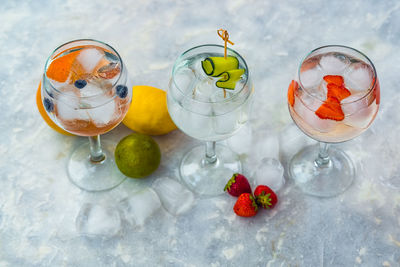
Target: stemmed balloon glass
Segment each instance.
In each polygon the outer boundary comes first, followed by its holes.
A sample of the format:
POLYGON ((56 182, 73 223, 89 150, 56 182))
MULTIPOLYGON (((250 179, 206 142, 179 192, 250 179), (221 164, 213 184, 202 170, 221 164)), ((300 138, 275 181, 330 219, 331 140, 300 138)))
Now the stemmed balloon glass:
POLYGON ((109 131, 118 125, 124 117, 131 103, 131 88, 128 84, 128 76, 126 68, 119 54, 109 45, 99 41, 88 39, 82 39, 69 42, 60 46, 51 54, 46 63, 41 85, 42 100, 45 108, 51 119, 64 130, 79 136, 89 136, 89 142, 82 145, 73 152, 68 163, 68 173, 70 181, 80 188, 89 191, 101 191, 110 189, 120 184, 126 177, 118 170, 114 161, 114 144, 106 142, 100 143, 100 135, 109 131))
POLYGON ((174 122, 183 132, 192 137, 206 142, 205 146, 196 146, 184 156, 180 166, 180 175, 185 184, 193 191, 200 195, 211 196, 221 194, 226 183, 233 173, 241 172, 241 163, 237 155, 224 145, 216 144, 216 141, 223 140, 233 135, 248 121, 253 85, 250 78, 249 70, 245 61, 239 54, 232 49, 228 49, 228 56, 236 57, 238 61, 238 69, 245 70, 233 89, 229 90, 217 87, 216 82, 222 77, 210 77, 204 72, 201 62, 210 57, 224 57, 224 47, 219 45, 202 45, 190 49, 183 53, 176 61, 173 69, 167 96, 168 110, 174 122))
POLYGON ((380 87, 375 67, 369 58, 359 51, 350 47, 333 45, 317 48, 309 53, 300 64, 296 77, 290 84, 288 91, 288 104, 290 115, 298 127, 306 134, 319 142, 319 146, 307 146, 297 153, 291 160, 289 164, 289 175, 304 192, 311 195, 322 197, 330 197, 335 196, 346 190, 351 184, 355 176, 355 167, 348 155, 341 150, 328 144, 347 141, 359 135, 369 127, 377 114, 380 102, 380 87))

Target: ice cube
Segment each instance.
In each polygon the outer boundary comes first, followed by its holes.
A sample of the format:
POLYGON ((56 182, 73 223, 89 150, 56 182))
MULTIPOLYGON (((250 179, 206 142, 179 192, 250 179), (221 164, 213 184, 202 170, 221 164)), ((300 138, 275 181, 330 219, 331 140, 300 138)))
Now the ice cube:
POLYGON ((80 211, 76 219, 76 226, 77 230, 80 234, 85 235, 91 237, 97 237, 108 238, 116 235, 120 231, 121 227, 121 221, 119 213, 117 209, 113 207, 100 205, 96 204, 87 203, 82 206, 80 211))
POLYGON ((321 83, 323 79, 322 73, 320 69, 318 68, 314 68, 312 69, 311 69, 301 72, 300 77, 301 82, 304 87, 307 88, 317 88, 321 83))
POLYGON ((227 140, 228 145, 232 150, 238 154, 249 154, 252 148, 253 133, 252 129, 250 125, 246 125, 240 129, 237 133, 227 140))
POLYGON ((119 207, 124 217, 130 224, 139 226, 143 226, 148 218, 161 208, 161 204, 160 199, 156 193, 150 188, 146 188, 136 193, 132 196, 128 198, 121 201, 119 207))
POLYGON ((284 173, 284 169, 282 165, 278 159, 272 158, 263 158, 256 171, 254 177, 254 186, 261 185, 265 185, 269 187, 276 192, 280 190, 284 184, 285 180, 283 175, 284 173))
POLYGON ((87 73, 92 73, 96 67, 104 57, 105 56, 102 52, 95 48, 87 48, 82 50, 76 58, 76 59, 81 65, 87 73))
POLYGON ((186 97, 182 102, 183 109, 178 106, 177 110, 173 109, 171 111, 177 113, 172 117, 178 118, 177 123, 182 131, 191 136, 198 139, 205 140, 211 136, 212 130, 212 117, 211 119, 212 110, 210 105, 199 102, 194 101, 186 97))
POLYGON ((349 62, 347 58, 348 57, 330 55, 326 55, 321 58, 319 64, 322 69, 323 72, 327 75, 342 75, 346 67, 348 66, 349 62))
POLYGON ((105 103, 95 108, 93 108, 87 109, 87 114, 88 114, 90 118, 96 126, 104 126, 108 124, 118 116, 117 111, 116 102, 114 99, 108 98, 109 99, 104 99, 105 103))
POLYGON ((177 181, 167 177, 163 177, 157 179, 152 186, 157 193, 160 199, 163 206, 167 211, 173 215, 179 215, 189 210, 193 206, 194 202, 194 197, 193 193, 177 181))
POLYGON ((63 92, 63 94, 60 94, 57 98, 56 105, 56 111, 57 117, 61 120, 67 121, 74 120, 89 120, 89 116, 86 110, 84 109, 80 109, 81 104, 79 98, 67 92, 63 92))
POLYGON ((362 93, 354 94, 346 98, 341 101, 343 113, 346 115, 343 121, 346 124, 354 127, 363 129, 368 127, 372 121, 378 109, 378 108, 375 102, 371 103, 368 107, 368 97, 362 97, 365 96, 365 92, 362 93))
POLYGON ((104 90, 100 87, 90 82, 86 84, 86 86, 81 89, 80 88, 80 93, 81 97, 89 97, 98 95, 103 94, 104 90))
POLYGON ((238 120, 240 116, 240 109, 238 109, 231 111, 226 113, 226 114, 213 117, 213 127, 215 132, 219 134, 231 134, 235 132, 239 127, 240 126, 238 122, 238 120))
POLYGON ((291 124, 287 126, 280 132, 279 137, 280 156, 285 162, 298 152, 300 149, 309 144, 314 143, 313 139, 312 139, 307 136, 294 124, 291 124))
POLYGON ((215 82, 212 78, 205 77, 200 80, 198 77, 198 79, 194 85, 193 98, 199 101, 207 102, 214 101, 216 100, 211 98, 213 94, 216 90, 220 90, 215 86, 215 82))
POLYGON ((294 118, 298 124, 302 124, 301 120, 310 127, 316 131, 325 133, 330 131, 338 124, 334 120, 324 119, 319 118, 314 112, 323 104, 323 101, 316 99, 312 99, 310 96, 307 106, 301 101, 305 98, 300 99, 296 97, 294 106, 295 116, 299 117, 301 121, 298 121, 296 117, 294 118))
POLYGON ((120 68, 118 63, 112 62, 108 64, 101 67, 97 70, 97 75, 102 78, 107 79, 111 79, 118 75, 120 72, 120 68))
POLYGON ((352 91, 368 90, 371 87, 373 79, 373 73, 372 68, 367 65, 363 63, 355 63, 350 66, 350 67, 346 72, 344 76, 345 86, 352 91))
POLYGON ((261 130, 263 131, 258 131, 252 150, 254 153, 254 157, 257 159, 261 159, 266 157, 270 158, 274 158, 278 159, 279 157, 279 140, 278 136, 274 132, 266 130, 261 130))

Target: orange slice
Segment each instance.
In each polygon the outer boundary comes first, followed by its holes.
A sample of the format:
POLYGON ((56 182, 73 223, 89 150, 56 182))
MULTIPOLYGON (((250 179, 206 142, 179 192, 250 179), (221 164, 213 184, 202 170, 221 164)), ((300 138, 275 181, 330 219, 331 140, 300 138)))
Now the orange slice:
POLYGON ((298 83, 294 80, 292 80, 288 88, 287 99, 288 97, 288 102, 293 108, 295 101, 295 92, 297 91, 298 87, 298 83))
POLYGON ((47 77, 58 82, 64 82, 68 79, 70 72, 72 66, 74 62, 76 57, 79 55, 80 51, 79 49, 78 51, 74 51, 66 55, 59 57, 52 61, 46 72, 47 77))

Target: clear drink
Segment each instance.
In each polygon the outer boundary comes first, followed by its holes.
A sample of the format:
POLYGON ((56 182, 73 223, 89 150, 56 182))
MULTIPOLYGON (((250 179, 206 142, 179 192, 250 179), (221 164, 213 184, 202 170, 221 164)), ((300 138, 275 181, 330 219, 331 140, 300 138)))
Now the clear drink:
MULTIPOLYGON (((194 138, 205 141, 217 141, 225 139, 233 135, 247 122, 250 105, 250 98, 248 93, 252 88, 244 88, 247 80, 247 75, 245 72, 241 79, 237 82, 234 90, 222 89, 217 87, 216 83, 221 77, 215 77, 207 76, 201 66, 201 62, 208 57, 224 57, 223 53, 202 53, 189 57, 182 61, 175 67, 174 78, 171 82, 170 86, 174 88, 168 96, 168 107, 172 118, 177 126, 188 135, 194 138)), ((239 68, 246 68, 240 62, 239 68)))
POLYGON ((234 134, 247 122, 250 109, 253 87, 246 62, 238 53, 231 49, 227 49, 227 58, 224 57, 224 47, 217 45, 202 45, 191 49, 182 54, 175 63, 167 95, 168 110, 174 122, 183 132, 192 137, 206 142, 206 147, 198 146, 189 151, 184 157, 180 166, 180 174, 182 179, 191 190, 201 195, 215 196, 221 194, 228 178, 234 173, 241 172, 241 163, 237 155, 224 145, 216 145, 216 141, 226 139, 234 134))

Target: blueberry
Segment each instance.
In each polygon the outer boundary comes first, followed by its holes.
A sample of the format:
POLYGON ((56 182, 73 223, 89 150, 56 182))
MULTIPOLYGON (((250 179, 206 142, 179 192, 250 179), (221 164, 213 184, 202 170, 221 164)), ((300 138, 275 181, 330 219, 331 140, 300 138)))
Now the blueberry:
POLYGON ((52 112, 54 110, 54 106, 51 100, 47 98, 44 98, 43 103, 44 106, 48 113, 49 111, 49 113, 52 112))
POLYGON ((86 80, 76 80, 74 84, 76 88, 77 87, 79 89, 80 89, 84 88, 87 84, 86 80))
POLYGON ((128 93, 128 89, 127 86, 123 85, 117 85, 116 90, 117 95, 121 98, 125 98, 126 97, 128 93))

